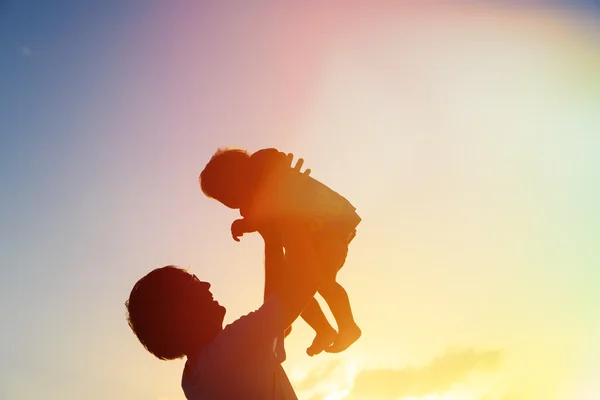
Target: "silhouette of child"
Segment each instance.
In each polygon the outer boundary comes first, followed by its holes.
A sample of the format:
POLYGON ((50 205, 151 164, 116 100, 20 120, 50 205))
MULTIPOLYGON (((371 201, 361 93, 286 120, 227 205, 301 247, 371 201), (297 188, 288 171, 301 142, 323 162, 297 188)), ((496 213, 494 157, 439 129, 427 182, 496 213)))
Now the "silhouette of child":
POLYGON ((352 204, 346 199, 325 185, 309 176, 310 169, 301 174, 302 159, 292 168, 293 154, 287 155, 275 149, 262 149, 250 155, 246 150, 221 148, 215 153, 202 172, 199 179, 202 190, 207 197, 216 199, 227 207, 240 210, 242 218, 234 221, 231 227, 232 236, 237 242, 244 233, 280 227, 288 221, 300 222, 308 225, 317 256, 325 278, 319 292, 328 305, 337 323, 339 333, 333 329, 324 315, 317 301, 313 299, 302 313, 302 317, 317 333, 307 352, 311 356, 322 351, 337 353, 345 350, 361 336, 361 331, 354 320, 348 296, 345 290, 336 280, 337 273, 345 263, 349 244, 356 234, 356 228, 361 220, 352 204))

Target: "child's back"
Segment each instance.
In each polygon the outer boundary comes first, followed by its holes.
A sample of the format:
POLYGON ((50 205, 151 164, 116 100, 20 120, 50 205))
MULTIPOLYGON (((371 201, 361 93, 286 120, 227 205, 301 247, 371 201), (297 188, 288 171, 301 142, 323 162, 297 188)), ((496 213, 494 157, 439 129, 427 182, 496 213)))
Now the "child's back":
POLYGON ((296 172, 289 175, 288 183, 283 183, 284 187, 290 191, 292 213, 296 213, 302 219, 306 218, 309 222, 312 230, 315 234, 324 233, 344 236, 355 230, 361 219, 356 212, 356 208, 344 197, 321 182, 311 177, 296 172))
POLYGON ((256 178, 255 184, 254 199, 249 207, 240 209, 241 216, 262 215, 268 215, 298 219, 307 220, 315 233, 322 231, 334 234, 346 235, 355 230, 361 219, 356 212, 356 208, 344 197, 321 182, 290 167, 289 160, 284 154, 273 149, 265 149, 254 153, 251 157, 253 169, 252 173, 256 178))

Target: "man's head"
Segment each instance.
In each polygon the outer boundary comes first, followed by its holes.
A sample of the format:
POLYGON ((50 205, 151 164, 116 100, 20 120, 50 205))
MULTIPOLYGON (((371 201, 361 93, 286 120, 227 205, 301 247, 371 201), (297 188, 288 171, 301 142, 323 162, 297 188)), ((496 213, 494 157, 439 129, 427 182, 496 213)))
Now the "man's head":
POLYGON ((212 157, 200 175, 199 180, 200 185, 203 192, 207 197, 216 199, 227 207, 235 209, 240 208, 247 199, 247 190, 248 178, 247 174, 250 157, 250 155, 246 150, 238 149, 220 148, 212 157))
POLYGON ((138 281, 134 286, 126 303, 128 324, 146 349, 160 359, 167 360, 179 358, 192 353, 211 341, 222 328, 223 321, 225 314, 225 308, 217 303, 213 298, 209 283, 200 281, 197 277, 180 268, 173 266, 167 266, 152 271, 138 281))

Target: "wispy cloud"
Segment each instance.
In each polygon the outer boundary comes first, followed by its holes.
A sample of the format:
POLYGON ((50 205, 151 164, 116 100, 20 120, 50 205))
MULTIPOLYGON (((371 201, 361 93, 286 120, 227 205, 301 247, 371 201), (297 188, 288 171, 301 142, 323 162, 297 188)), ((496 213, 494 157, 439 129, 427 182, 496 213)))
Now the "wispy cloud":
POLYGON ((19 49, 19 52, 22 56, 27 57, 31 56, 33 53, 30 47, 26 46, 19 46, 18 51, 19 49))
POLYGON ((304 380, 294 386, 300 391, 307 389, 310 389, 314 387, 318 384, 330 378, 333 372, 341 365, 342 359, 336 359, 322 366, 312 369, 304 379, 304 380))
POLYGON ((402 397, 421 396, 436 392, 445 392, 474 372, 487 372, 495 370, 498 366, 502 355, 500 351, 478 351, 474 349, 453 349, 434 359, 427 365, 420 367, 408 367, 400 370, 388 369, 367 370, 359 373, 356 378, 354 388, 351 394, 355 396, 363 396, 367 398, 385 398, 394 399, 402 397))
POLYGON ((521 400, 521 397, 519 397, 513 394, 508 394, 510 395, 499 395, 501 396, 495 395, 497 396, 491 395, 485 396, 480 399, 481 400, 521 400))

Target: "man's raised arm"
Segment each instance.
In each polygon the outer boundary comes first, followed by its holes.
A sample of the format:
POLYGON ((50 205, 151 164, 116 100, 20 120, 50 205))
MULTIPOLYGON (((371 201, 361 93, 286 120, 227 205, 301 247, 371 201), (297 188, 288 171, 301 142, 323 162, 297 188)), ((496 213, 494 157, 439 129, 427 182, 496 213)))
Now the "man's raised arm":
POLYGON ((265 246, 265 276, 264 299, 265 301, 272 295, 276 293, 276 289, 281 283, 284 265, 284 250, 281 235, 277 232, 266 230, 258 230, 264 240, 265 246))
POLYGON ((279 284, 275 288, 276 293, 282 302, 285 314, 285 328, 293 323, 302 312, 306 306, 314 297, 322 281, 322 274, 317 262, 312 240, 309 234, 308 228, 305 224, 294 222, 286 223, 282 233, 282 242, 285 247, 285 263, 279 284))

